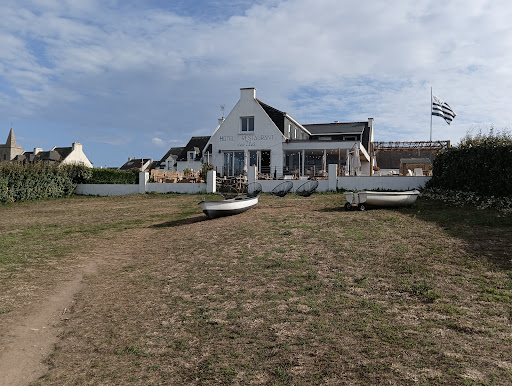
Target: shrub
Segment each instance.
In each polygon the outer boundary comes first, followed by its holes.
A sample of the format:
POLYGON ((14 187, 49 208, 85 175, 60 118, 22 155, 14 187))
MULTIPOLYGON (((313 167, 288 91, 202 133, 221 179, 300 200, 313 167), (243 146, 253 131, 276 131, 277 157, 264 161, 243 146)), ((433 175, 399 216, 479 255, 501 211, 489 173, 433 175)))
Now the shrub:
POLYGON ((76 165, 63 166, 42 164, 43 163, 33 164, 2 163, 0 166, 0 202, 10 202, 69 196, 74 193, 77 183, 84 181, 88 176, 90 172, 87 167, 76 165))
POLYGON ((91 177, 84 183, 95 184, 138 184, 138 179, 139 171, 135 169, 131 170, 123 170, 108 168, 101 169, 92 169, 91 177))
POLYGON ((214 170, 214 168, 212 164, 208 163, 204 163, 203 165, 202 163, 201 171, 200 169, 199 175, 202 180, 205 181, 207 180, 207 175, 208 171, 213 170, 214 170))
POLYGON ((427 183, 427 188, 431 188, 470 192, 480 196, 512 197, 512 179, 509 172, 512 167, 512 137, 505 131, 496 134, 492 128, 488 135, 479 134, 474 137, 467 135, 458 146, 449 149, 437 156, 433 164, 433 178, 427 183))

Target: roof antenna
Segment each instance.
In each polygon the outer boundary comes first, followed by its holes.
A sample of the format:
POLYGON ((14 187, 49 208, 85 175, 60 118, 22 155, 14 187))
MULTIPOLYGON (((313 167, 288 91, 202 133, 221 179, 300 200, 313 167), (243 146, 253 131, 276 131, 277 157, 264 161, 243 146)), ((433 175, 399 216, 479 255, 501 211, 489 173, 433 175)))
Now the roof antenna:
POLYGON ((222 114, 222 118, 224 121, 224 115, 225 105, 221 105, 220 107, 222 114))

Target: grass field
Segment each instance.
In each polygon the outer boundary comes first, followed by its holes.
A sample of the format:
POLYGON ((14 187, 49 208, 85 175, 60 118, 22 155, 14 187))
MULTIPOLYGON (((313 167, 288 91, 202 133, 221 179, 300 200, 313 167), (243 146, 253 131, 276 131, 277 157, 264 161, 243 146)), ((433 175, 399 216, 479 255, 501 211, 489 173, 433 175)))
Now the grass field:
POLYGON ((52 293, 52 288, 90 260, 98 261, 99 270, 84 277, 85 284, 62 322, 62 335, 48 362, 51 370, 36 384, 44 385, 150 384, 262 384, 269 385, 350 384, 512 384, 512 215, 469 208, 456 208, 420 198, 414 207, 395 210, 343 211, 343 194, 318 194, 306 199, 290 195, 281 200, 264 194, 256 208, 237 216, 207 220, 197 205, 202 196, 184 195, 144 195, 109 198, 75 198, 0 206, 0 330, 7 328, 13 317, 52 293))

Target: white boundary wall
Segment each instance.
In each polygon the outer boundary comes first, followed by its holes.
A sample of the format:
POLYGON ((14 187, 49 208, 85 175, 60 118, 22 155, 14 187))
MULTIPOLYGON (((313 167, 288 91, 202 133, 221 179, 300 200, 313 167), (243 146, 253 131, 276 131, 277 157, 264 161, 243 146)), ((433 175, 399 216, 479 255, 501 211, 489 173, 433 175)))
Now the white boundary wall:
MULTIPOLYGON (((382 190, 403 191, 423 188, 431 178, 427 176, 350 176, 336 177, 337 173, 337 165, 329 165, 329 180, 318 180, 319 184, 317 190, 319 192, 335 191, 336 189, 343 190, 357 191, 368 190, 382 190)), ((283 180, 257 180, 262 186, 262 191, 267 193, 272 191, 277 185, 284 182, 283 180)), ((292 192, 296 191, 299 186, 308 181, 302 180, 290 180, 293 184, 292 192)), ((253 179, 256 174, 254 170, 250 170, 254 167, 249 167, 248 177, 248 183, 253 182, 253 179)))
POLYGON ((145 172, 141 172, 139 175, 139 184, 78 184, 74 194, 81 195, 108 196, 115 196, 156 192, 159 193, 179 193, 188 194, 207 193, 207 184, 203 183, 148 183, 149 174, 145 172))
MULTIPOLYGON (((278 185, 286 181, 282 180, 259 180, 255 181, 262 185, 262 191, 265 193, 269 193, 278 185)), ((329 180, 318 180, 319 184, 316 191, 321 192, 325 192, 329 191, 329 180)), ((308 182, 307 180, 285 180, 293 182, 293 187, 291 191, 292 193, 296 191, 301 185, 308 182)))
POLYGON ((426 176, 367 176, 349 177, 346 176, 337 178, 337 188, 341 190, 359 191, 366 190, 383 190, 402 191, 418 189, 422 189, 431 178, 432 177, 426 176))
MULTIPOLYGON (((209 171, 207 183, 148 183, 148 173, 139 173, 139 184, 78 184, 74 194, 81 195, 108 196, 114 196, 156 192, 161 193, 178 193, 187 194, 214 193, 216 175, 214 171, 209 171)), ((403 191, 423 188, 431 178, 426 176, 350 176, 336 177, 337 165, 329 165, 329 176, 332 176, 327 180, 319 180, 318 192, 334 191, 335 189, 352 191, 371 190, 388 190, 403 191)), ((261 184, 263 192, 269 193, 279 184, 283 183, 283 180, 255 180, 256 172, 250 166, 248 174, 248 182, 257 182, 261 184)), ((308 180, 284 180, 293 182, 292 193, 296 190, 308 180)))
POLYGON ((139 193, 139 184, 78 184, 75 191, 75 194, 80 195, 108 196, 115 196, 135 194, 139 193))
POLYGON ((146 183, 144 191, 139 191, 139 184, 78 184, 74 194, 81 195, 108 196, 115 196, 154 192, 161 193, 179 193, 188 194, 207 193, 206 184, 202 183, 146 183))
POLYGON ((163 193, 178 193, 189 194, 206 193, 207 189, 205 183, 147 183, 146 186, 146 192, 148 193, 152 192, 163 193))

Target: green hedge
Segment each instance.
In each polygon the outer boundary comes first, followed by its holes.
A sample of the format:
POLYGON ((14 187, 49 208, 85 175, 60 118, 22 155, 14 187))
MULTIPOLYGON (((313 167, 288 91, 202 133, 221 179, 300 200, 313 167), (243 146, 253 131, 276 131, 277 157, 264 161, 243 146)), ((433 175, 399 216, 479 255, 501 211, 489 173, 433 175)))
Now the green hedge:
POLYGON ((102 169, 92 169, 92 176, 84 183, 95 184, 138 184, 139 171, 135 169, 126 171, 117 169, 104 168, 102 169))
POLYGON ((447 189, 470 192, 483 196, 512 197, 512 139, 504 135, 495 135, 491 133, 488 137, 480 136, 476 138, 466 137, 457 147, 451 148, 436 157, 433 164, 433 177, 427 186, 429 188, 447 189))
POLYGON ((0 163, 0 202, 12 202, 69 196, 73 194, 77 183, 82 183, 91 177, 91 169, 82 166, 74 165, 66 165, 62 166, 39 164, 30 164, 26 165, 11 163, 0 163))

